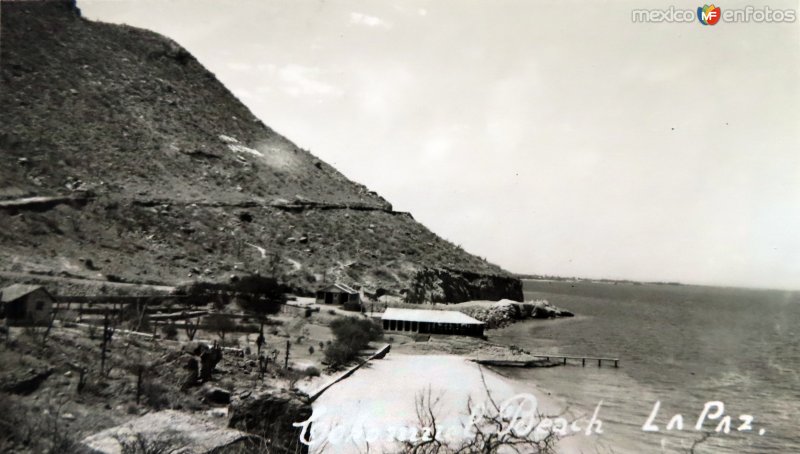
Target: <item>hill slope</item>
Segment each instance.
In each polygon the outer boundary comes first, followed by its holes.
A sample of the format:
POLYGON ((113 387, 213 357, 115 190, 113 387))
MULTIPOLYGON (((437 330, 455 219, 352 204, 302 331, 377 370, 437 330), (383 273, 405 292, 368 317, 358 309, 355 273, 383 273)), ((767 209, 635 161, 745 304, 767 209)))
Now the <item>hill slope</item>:
POLYGON ((191 279, 225 280, 233 273, 256 272, 281 276, 297 289, 309 291, 321 283, 341 280, 370 290, 411 291, 417 299, 521 298, 521 284, 504 271, 436 236, 408 214, 393 211, 388 202, 264 125, 188 52, 167 38, 145 30, 84 20, 69 2, 2 2, 0 122, 0 271, 59 273, 94 279, 116 278, 128 281, 174 283, 191 279))

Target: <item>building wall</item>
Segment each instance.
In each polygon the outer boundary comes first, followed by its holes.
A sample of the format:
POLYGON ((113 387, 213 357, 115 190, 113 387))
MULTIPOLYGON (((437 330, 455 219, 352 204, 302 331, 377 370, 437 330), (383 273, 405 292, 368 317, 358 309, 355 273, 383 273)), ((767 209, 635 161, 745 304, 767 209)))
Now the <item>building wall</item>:
POLYGON ((351 294, 340 292, 317 292, 316 297, 316 304, 343 304, 349 301, 360 301, 360 294, 351 294))
POLYGON ((382 323, 384 331, 410 332, 428 334, 445 334, 475 336, 483 336, 484 326, 475 324, 461 324, 441 323, 423 322, 383 319, 382 323))
POLYGON ((5 314, 9 320, 28 322, 43 323, 48 321, 53 308, 53 299, 46 291, 39 289, 17 300, 10 302, 5 305, 5 314))
POLYGON ((53 309, 53 299, 43 290, 39 289, 26 296, 25 302, 26 314, 26 319, 38 322, 43 322, 48 320, 53 309))

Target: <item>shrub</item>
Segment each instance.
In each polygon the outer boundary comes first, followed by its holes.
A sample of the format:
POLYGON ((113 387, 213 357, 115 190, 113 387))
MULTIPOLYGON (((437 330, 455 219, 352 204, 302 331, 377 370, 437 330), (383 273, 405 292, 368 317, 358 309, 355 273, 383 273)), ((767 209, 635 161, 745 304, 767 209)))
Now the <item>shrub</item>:
POLYGON ((307 377, 316 377, 320 376, 320 371, 315 367, 312 366, 305 369, 304 372, 307 377))
POLYGON ((162 333, 166 339, 173 340, 177 339, 178 333, 177 328, 174 323, 170 322, 162 327, 162 333))
POLYGON ((169 398, 170 390, 166 387, 158 383, 148 382, 147 381, 142 386, 142 397, 143 395, 145 405, 157 410, 168 408, 170 404, 169 398))
POLYGON ((330 327, 335 337, 337 342, 345 343, 359 350, 365 348, 370 342, 382 338, 383 334, 383 328, 369 319, 359 319, 348 317, 343 317, 335 320, 331 323, 330 327))
POLYGON ((237 327, 236 323, 224 314, 215 313, 206 317, 205 324, 206 322, 205 328, 209 330, 217 333, 220 339, 224 341, 225 335, 228 332, 235 331, 237 327))
POLYGON ((343 309, 347 311, 357 312, 361 312, 363 308, 362 304, 360 302, 356 301, 348 301, 343 304, 343 309))
POLYGON ((357 319, 349 317, 343 317, 335 320, 331 323, 330 327, 337 341, 328 344, 324 351, 326 361, 332 367, 337 368, 345 365, 355 359, 360 351, 368 346, 369 342, 382 338, 383 334, 382 327, 368 319, 357 319))
POLYGON ((327 346, 324 352, 326 362, 333 368, 338 368, 347 364, 354 360, 359 352, 354 350, 348 345, 339 343, 333 343, 327 346))

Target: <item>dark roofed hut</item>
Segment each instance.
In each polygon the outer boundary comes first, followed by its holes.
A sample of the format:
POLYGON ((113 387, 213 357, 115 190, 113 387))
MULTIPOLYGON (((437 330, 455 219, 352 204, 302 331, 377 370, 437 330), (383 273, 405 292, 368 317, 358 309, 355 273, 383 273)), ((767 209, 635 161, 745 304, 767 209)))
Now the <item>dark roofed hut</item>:
POLYGON ((337 283, 324 287, 316 292, 316 304, 344 304, 348 302, 360 302, 360 295, 358 291, 344 284, 337 283))
POLYGON ((44 287, 36 285, 14 284, 0 290, 0 301, 2 304, 2 312, 9 322, 14 323, 30 323, 35 324, 47 322, 53 309, 54 298, 44 287))
POLYGON ((387 331, 402 331, 426 334, 450 334, 482 337, 485 323, 475 319, 461 312, 455 311, 411 309, 387 308, 382 317, 383 328, 387 331))

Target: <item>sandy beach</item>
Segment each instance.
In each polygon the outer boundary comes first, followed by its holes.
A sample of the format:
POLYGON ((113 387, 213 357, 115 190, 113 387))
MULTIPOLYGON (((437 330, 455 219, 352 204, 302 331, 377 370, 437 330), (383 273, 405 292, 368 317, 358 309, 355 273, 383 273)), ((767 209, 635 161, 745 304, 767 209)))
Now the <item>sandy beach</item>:
MULTIPOLYGON (((311 452, 341 453, 362 452, 397 452, 401 447, 400 441, 413 435, 411 431, 424 427, 417 418, 417 398, 428 394, 435 403, 432 407, 440 431, 462 429, 471 416, 467 405, 471 401, 474 409, 476 405, 487 401, 487 387, 495 402, 500 403, 516 396, 525 396, 538 404, 538 409, 543 415, 554 417, 563 412, 563 405, 530 384, 512 380, 460 356, 452 355, 423 355, 389 354, 384 359, 373 361, 347 379, 337 384, 321 396, 313 405, 314 410, 311 452)), ((559 440, 559 452, 575 452, 575 439, 559 440)))

